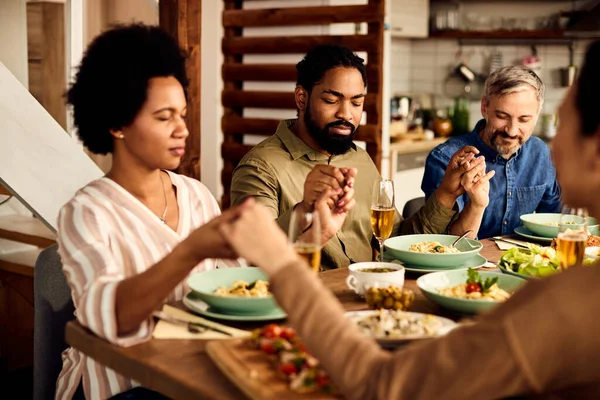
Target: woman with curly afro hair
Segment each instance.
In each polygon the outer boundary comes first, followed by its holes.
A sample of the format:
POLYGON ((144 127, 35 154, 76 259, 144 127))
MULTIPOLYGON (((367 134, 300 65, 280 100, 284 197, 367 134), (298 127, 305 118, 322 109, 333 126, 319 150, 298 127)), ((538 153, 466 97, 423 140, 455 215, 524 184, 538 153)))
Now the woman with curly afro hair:
MULTIPOLYGON (((168 171, 177 168, 184 153, 188 134, 185 119, 187 112, 186 89, 185 57, 175 40, 159 28, 136 24, 118 27, 100 35, 88 47, 68 94, 79 138, 92 153, 101 154, 113 153, 113 164, 107 175, 85 186, 61 209, 58 224, 59 253, 72 294, 78 321, 99 336, 114 344, 128 346, 150 338, 153 327, 152 312, 167 301, 180 300, 186 293, 185 278, 192 273, 216 268, 216 259, 223 259, 224 266, 239 266, 234 253, 218 231, 220 225, 236 216, 239 210, 230 210, 221 215, 217 202, 205 186, 197 181, 168 171)), ((135 383, 72 348, 63 352, 63 368, 57 382, 56 399, 70 399, 82 387, 87 399, 107 398, 135 387, 135 383)))

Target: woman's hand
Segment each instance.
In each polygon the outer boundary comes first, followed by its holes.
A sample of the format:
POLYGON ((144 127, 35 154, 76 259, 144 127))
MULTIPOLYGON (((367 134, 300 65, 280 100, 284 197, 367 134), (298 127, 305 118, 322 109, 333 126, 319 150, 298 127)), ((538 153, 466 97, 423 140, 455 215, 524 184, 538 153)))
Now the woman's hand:
POLYGON ((248 198, 240 207, 237 219, 229 220, 225 223, 219 225, 218 229, 222 237, 236 254, 262 269, 268 274, 272 275, 285 265, 299 259, 285 234, 279 227, 265 207, 256 203, 252 198, 248 198))

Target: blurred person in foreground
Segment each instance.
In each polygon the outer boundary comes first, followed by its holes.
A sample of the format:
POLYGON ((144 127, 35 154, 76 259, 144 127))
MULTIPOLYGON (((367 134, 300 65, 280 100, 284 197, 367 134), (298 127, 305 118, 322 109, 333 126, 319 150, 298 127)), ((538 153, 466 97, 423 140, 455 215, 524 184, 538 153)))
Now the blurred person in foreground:
MULTIPOLYGON (((531 280, 507 301, 488 313, 480 316, 474 324, 458 328, 441 338, 411 345, 393 352, 384 351, 372 340, 368 339, 345 318, 342 306, 295 253, 267 210, 249 199, 239 219, 221 225, 220 231, 236 252, 266 271, 269 276, 275 298, 288 314, 291 325, 299 331, 311 353, 317 357, 345 396, 350 399, 495 399, 516 396, 533 396, 537 398, 600 399, 600 316, 596 310, 600 300, 600 269, 597 264, 587 267, 575 266, 562 273, 541 280, 531 280)), ((589 47, 580 76, 559 108, 559 124, 553 152, 565 202, 575 207, 587 207, 593 217, 600 218, 600 117, 597 104, 597 95, 600 90, 600 41, 596 41, 589 47)))

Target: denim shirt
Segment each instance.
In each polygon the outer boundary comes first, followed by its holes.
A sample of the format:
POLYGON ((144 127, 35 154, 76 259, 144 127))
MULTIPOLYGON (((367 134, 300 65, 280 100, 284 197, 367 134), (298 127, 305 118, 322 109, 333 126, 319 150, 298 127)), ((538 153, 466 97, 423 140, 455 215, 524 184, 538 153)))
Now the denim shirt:
MULTIPOLYGON (((427 159, 421 188, 428 199, 439 186, 453 154, 465 146, 475 146, 485 158, 487 171, 494 170, 496 175, 490 180, 490 202, 484 213, 478 237, 483 238, 514 233, 515 228, 521 225, 520 215, 536 212, 561 212, 560 189, 556 180, 556 172, 551 160, 549 147, 541 140, 532 136, 508 161, 480 139, 478 131, 485 125, 485 120, 480 120, 472 132, 449 140, 433 149, 427 159)), ((458 198, 457 202, 461 211, 469 199, 466 193, 458 198)))

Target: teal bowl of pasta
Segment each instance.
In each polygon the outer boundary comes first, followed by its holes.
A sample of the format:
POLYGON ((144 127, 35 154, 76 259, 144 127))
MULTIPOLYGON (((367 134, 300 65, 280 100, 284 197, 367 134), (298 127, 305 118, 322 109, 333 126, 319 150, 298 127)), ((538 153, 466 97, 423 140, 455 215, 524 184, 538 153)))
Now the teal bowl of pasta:
POLYGON ((206 271, 190 275, 187 281, 188 286, 194 292, 194 297, 203 301, 210 307, 211 311, 222 314, 241 315, 254 315, 258 316, 280 310, 268 288, 268 278, 259 268, 225 268, 206 271))
POLYGON ((485 271, 462 271, 446 271, 436 272, 424 275, 417 279, 417 285, 426 298, 444 308, 466 314, 474 314, 494 308, 506 300, 525 283, 523 279, 497 272, 485 271), (474 273, 481 284, 478 290, 469 292, 468 283, 469 275, 474 273))
POLYGON ((384 241, 384 250, 390 254, 396 259, 409 266, 428 268, 448 268, 465 266, 466 265, 471 266, 483 247, 482 243, 476 240, 464 238, 458 242, 455 249, 449 248, 452 244, 459 236, 435 234, 415 234, 394 237, 384 241))

